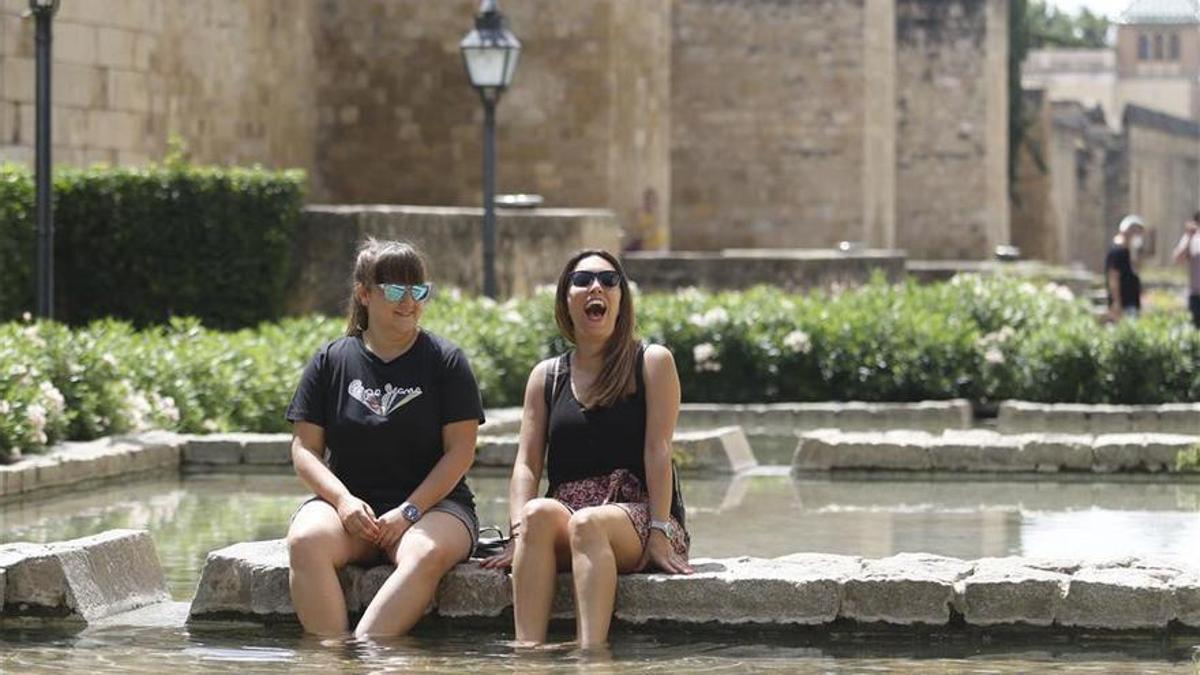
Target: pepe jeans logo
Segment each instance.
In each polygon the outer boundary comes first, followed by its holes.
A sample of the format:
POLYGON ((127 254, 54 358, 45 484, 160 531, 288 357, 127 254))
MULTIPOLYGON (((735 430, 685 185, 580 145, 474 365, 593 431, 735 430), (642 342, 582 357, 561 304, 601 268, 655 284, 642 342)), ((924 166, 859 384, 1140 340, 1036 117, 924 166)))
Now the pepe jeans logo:
POLYGON ((356 379, 349 384, 348 393, 377 415, 387 418, 393 412, 419 396, 423 393, 421 388, 399 388, 389 384, 385 384, 383 390, 366 388, 361 381, 356 379))

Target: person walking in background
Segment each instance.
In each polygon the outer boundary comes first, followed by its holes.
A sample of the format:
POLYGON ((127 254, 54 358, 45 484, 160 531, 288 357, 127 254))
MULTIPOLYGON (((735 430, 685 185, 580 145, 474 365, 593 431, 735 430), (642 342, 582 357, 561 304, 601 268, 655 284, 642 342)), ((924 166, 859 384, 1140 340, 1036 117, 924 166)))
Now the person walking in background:
POLYGON ((614 607, 618 576, 648 567, 672 574, 690 574, 684 507, 671 460, 671 442, 680 404, 680 383, 671 351, 660 345, 645 345, 636 339, 634 308, 629 286, 617 259, 606 251, 588 250, 571 257, 557 283, 555 317, 560 331, 576 348, 533 367, 526 387, 519 445, 510 486, 511 539, 506 550, 482 563, 486 568, 512 567, 516 640, 526 644, 541 644, 546 638, 558 571, 572 571, 579 646, 588 650, 605 646, 614 607), (545 498, 536 495, 544 464, 550 481, 545 498))
POLYGON ((1108 302, 1108 316, 1113 321, 1118 321, 1124 317, 1136 318, 1141 308, 1141 285, 1140 278, 1135 270, 1134 260, 1143 247, 1145 234, 1145 225, 1137 215, 1128 215, 1121 222, 1105 260, 1105 277, 1108 302))
POLYGON ((1200 329, 1200 235, 1197 234, 1200 229, 1200 211, 1197 211, 1185 225, 1183 235, 1174 250, 1173 258, 1176 262, 1186 264, 1188 268, 1189 284, 1188 306, 1191 313, 1194 326, 1200 329))
POLYGON ((337 570, 352 562, 394 562, 396 567, 364 611, 355 633, 362 637, 403 635, 424 615, 444 574, 469 556, 479 535, 473 495, 463 478, 474 460, 478 426, 485 416, 476 379, 464 354, 456 345, 419 327, 420 318, 431 291, 421 256, 407 243, 369 239, 361 246, 355 263, 346 336, 323 346, 305 369, 286 416, 293 424, 292 462, 299 477, 315 494, 294 515, 287 534, 291 597, 303 629, 322 636, 343 635, 348 629, 348 613, 337 570))

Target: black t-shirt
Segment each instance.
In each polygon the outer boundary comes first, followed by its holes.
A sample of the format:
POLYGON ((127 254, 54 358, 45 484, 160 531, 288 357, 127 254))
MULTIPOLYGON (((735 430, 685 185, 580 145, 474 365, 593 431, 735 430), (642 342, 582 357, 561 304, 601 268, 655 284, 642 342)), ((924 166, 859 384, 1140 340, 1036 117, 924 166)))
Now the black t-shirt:
MULTIPOLYGON (((379 515, 403 502, 420 485, 443 455, 443 425, 470 419, 485 420, 478 385, 466 357, 456 345, 423 330, 409 351, 386 363, 368 350, 360 336, 347 336, 321 347, 305 369, 286 416, 289 421, 305 421, 323 427, 331 469, 353 494, 368 503, 379 515)), ((447 497, 473 510, 474 498, 465 480, 461 480, 447 497)))
MULTIPOLYGON (((1122 308, 1133 308, 1140 309, 1140 302, 1141 288, 1140 279, 1133 269, 1130 250, 1126 247, 1113 245, 1110 249, 1106 257, 1105 265, 1106 275, 1109 270, 1117 270, 1119 277, 1119 285, 1122 304, 1122 308)), ((1106 281, 1109 303, 1112 304, 1112 293, 1106 281)))

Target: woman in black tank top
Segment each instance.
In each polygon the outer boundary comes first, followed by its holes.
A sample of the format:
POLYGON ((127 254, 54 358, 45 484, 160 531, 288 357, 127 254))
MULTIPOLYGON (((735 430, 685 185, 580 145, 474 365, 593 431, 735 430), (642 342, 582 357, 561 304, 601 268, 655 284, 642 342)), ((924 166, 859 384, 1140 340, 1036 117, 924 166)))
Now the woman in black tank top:
POLYGON ((683 503, 669 453, 680 401, 679 380, 670 351, 659 345, 644 346, 634 338, 635 319, 628 284, 617 258, 605 251, 589 250, 576 254, 566 265, 557 285, 556 318, 560 330, 577 348, 535 366, 526 386, 520 441, 510 488, 511 541, 506 551, 484 562, 484 567, 512 567, 516 640, 534 645, 545 641, 558 571, 572 571, 575 590, 578 640, 583 649, 605 645, 614 606, 618 575, 651 568, 668 573, 690 573, 683 503), (550 480, 546 498, 537 498, 536 492, 544 465, 550 480))

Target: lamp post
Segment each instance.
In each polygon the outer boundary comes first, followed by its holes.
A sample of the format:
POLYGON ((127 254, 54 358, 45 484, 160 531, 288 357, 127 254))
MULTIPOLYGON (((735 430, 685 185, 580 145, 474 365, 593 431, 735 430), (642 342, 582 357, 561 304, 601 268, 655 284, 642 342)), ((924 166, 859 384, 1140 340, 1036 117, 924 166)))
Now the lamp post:
POLYGON ((36 20, 36 109, 35 172, 36 194, 37 250, 36 308, 38 317, 53 318, 53 253, 54 231, 52 215, 51 148, 51 52, 52 36, 51 23, 59 5, 59 0, 29 0, 30 11, 36 20))
POLYGON ((460 46, 468 76, 472 85, 479 93, 484 106, 483 179, 484 212, 483 235, 484 295, 494 299, 498 295, 495 266, 496 233, 495 214, 495 109, 501 94, 510 84, 514 75, 521 47, 520 41, 506 28, 504 18, 498 8, 498 0, 482 0, 475 21, 474 28, 461 41, 460 46))

